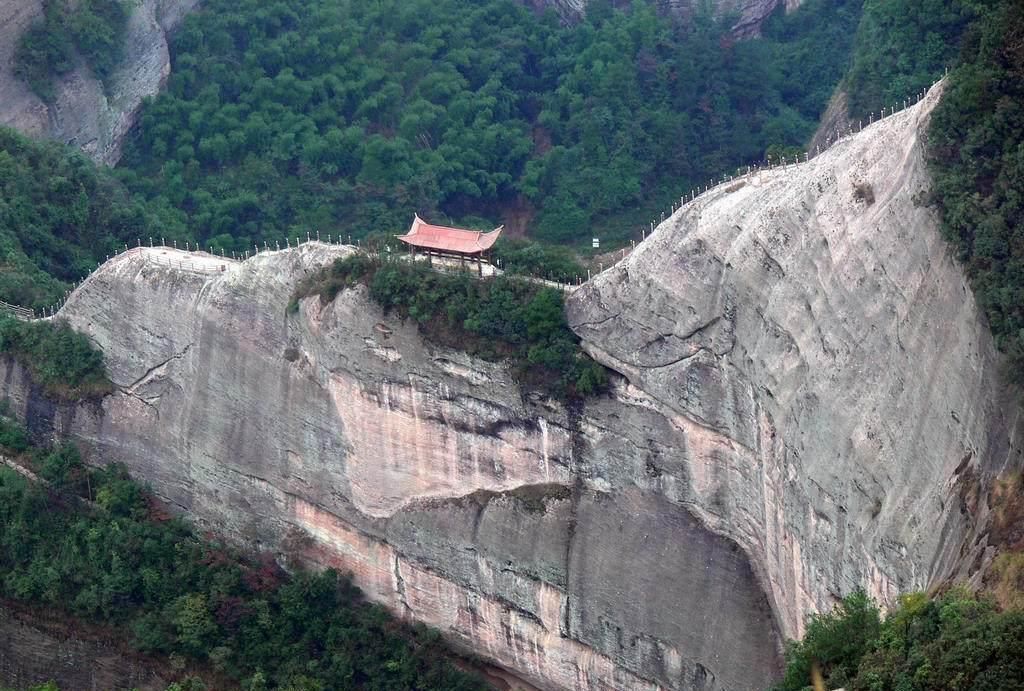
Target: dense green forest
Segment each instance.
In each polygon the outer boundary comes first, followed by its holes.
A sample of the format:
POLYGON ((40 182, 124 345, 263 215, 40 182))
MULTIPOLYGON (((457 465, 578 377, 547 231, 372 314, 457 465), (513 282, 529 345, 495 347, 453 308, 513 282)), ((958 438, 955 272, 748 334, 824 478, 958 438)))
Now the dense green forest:
MULTIPOLYGON (((0 417, 0 447, 31 465, 46 484, 34 483, 0 465, 0 597, 58 611, 126 633, 136 650, 198 663, 217 677, 250 691, 274 688, 290 691, 341 689, 468 691, 487 688, 483 682, 455 668, 438 634, 421 626, 409 627, 391 618, 383 608, 367 603, 347 578, 334 572, 285 574, 270 558, 244 561, 228 548, 199 538, 185 522, 169 517, 151 495, 115 467, 94 471, 83 466, 75 448, 33 449, 22 431, 7 418, 0 417)), ((173 688, 202 689, 202 684, 194 680, 173 688)))
POLYGON ((1011 377, 1024 383, 1024 190, 1024 5, 1014 0, 999 0, 995 2, 971 3, 980 16, 965 32, 959 66, 951 72, 946 94, 936 109, 928 135, 934 182, 934 200, 942 214, 944 230, 965 266, 979 302, 986 313, 998 342, 1011 356, 1011 377))
POLYGON ((483 281, 472 278, 468 272, 453 275, 433 272, 421 263, 376 260, 364 255, 353 255, 339 260, 306 278, 297 288, 289 309, 297 309, 299 299, 317 294, 323 303, 331 302, 340 291, 358 284, 367 286, 371 298, 386 310, 413 320, 427 339, 439 344, 459 349, 488 360, 508 360, 515 378, 524 386, 568 399, 586 396, 602 391, 606 383, 605 370, 581 350, 578 337, 569 329, 565 316, 562 291, 505 276, 483 281))
POLYGON ((21 36, 15 56, 15 74, 27 82, 34 92, 45 101, 52 101, 54 96, 53 85, 54 79, 74 69, 78 60, 83 59, 100 81, 105 82, 109 78, 120 61, 123 53, 125 29, 133 6, 132 0, 79 0, 73 4, 65 0, 45 0, 44 5, 44 20, 31 27, 21 36))
POLYGON ((803 641, 789 643, 786 654, 787 665, 784 679, 774 691, 803 691, 811 688, 812 666, 817 665, 828 689, 844 688, 848 691, 925 691, 983 689, 987 691, 1009 691, 1024 688, 1024 611, 1000 612, 992 601, 955 589, 934 598, 917 592, 900 597, 899 605, 883 618, 875 604, 861 591, 849 595, 830 613, 811 617, 803 641))
POLYGON ((124 243, 147 238, 153 229, 165 226, 145 203, 133 198, 107 169, 98 167, 83 154, 52 142, 33 142, 9 129, 0 127, 0 300, 37 309, 52 305, 76 279, 80 279, 124 243))
POLYGON ((167 91, 146 108, 123 161, 124 181, 153 201, 177 212, 194 239, 232 249, 313 229, 359 237, 373 231, 402 231, 416 210, 433 221, 450 219, 492 227, 502 220, 525 226, 534 238, 573 243, 598 232, 610 239, 627 237, 679 194, 734 166, 761 159, 770 147, 801 146, 812 132, 834 85, 845 71, 859 15, 859 1, 811 0, 795 13, 772 17, 759 40, 735 41, 729 33, 730 21, 700 16, 686 25, 658 14, 651 3, 639 2, 622 11, 605 0, 594 0, 583 23, 566 28, 551 14, 539 16, 513 0, 385 0, 369 3, 334 0, 212 0, 178 32, 173 45, 173 73, 167 91))
POLYGON ((890 107, 932 85, 956 60, 960 39, 968 24, 977 14, 972 2, 959 0, 865 0, 857 33, 849 72, 843 83, 849 97, 849 111, 852 118, 866 120, 871 112, 877 114, 883 107, 890 107))

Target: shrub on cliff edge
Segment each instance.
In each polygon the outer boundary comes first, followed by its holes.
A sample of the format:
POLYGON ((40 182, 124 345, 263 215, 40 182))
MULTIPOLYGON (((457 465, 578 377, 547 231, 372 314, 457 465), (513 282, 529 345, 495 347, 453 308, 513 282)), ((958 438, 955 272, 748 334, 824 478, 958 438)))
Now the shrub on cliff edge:
POLYGON ((566 323, 562 293, 558 290, 520 279, 505 276, 484 280, 473 278, 468 273, 444 274, 432 271, 422 264, 399 260, 382 262, 362 254, 357 254, 336 261, 305 279, 297 288, 288 309, 294 311, 302 297, 318 295, 324 304, 333 300, 341 290, 359 284, 367 286, 371 298, 385 310, 414 321, 427 340, 491 361, 505 360, 510 363, 513 375, 523 386, 565 399, 577 399, 600 392, 606 385, 605 369, 580 349, 579 340, 566 323))
POLYGON ((11 356, 27 368, 36 382, 43 386, 47 393, 62 400, 73 400, 105 395, 113 389, 107 375, 102 355, 85 336, 73 330, 65 321, 43 321, 23 322, 6 315, 0 315, 0 353, 11 356))

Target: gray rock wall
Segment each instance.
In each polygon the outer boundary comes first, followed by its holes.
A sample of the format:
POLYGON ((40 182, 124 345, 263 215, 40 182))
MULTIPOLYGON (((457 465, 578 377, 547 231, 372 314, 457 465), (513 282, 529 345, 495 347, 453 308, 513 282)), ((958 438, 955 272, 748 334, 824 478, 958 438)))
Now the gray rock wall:
POLYGON ((1022 465, 1020 406, 1002 384, 1001 360, 965 279, 940 236, 935 212, 925 204, 929 183, 920 140, 942 87, 936 87, 924 102, 844 140, 809 163, 757 173, 718 188, 677 212, 627 259, 577 292, 569 302, 570 322, 597 358, 729 450, 687 460, 697 483, 684 491, 715 529, 734 539, 753 559, 787 636, 799 635, 807 612, 825 609, 856 586, 864 586, 880 601, 983 567, 989 551, 979 532, 986 511, 967 512, 961 498, 979 478, 1022 465))
POLYGON ((141 691, 162 691, 167 685, 160 675, 140 661, 123 654, 116 643, 91 633, 70 629, 65 622, 40 621, 37 616, 8 609, 0 604, 0 683, 15 688, 23 688, 54 681, 62 688, 84 691, 107 691, 134 689, 141 691))
POLYGON ((437 626, 453 642, 545 689, 756 689, 780 672, 781 636, 800 636, 804 617, 860 586, 887 603, 901 592, 981 573, 991 552, 985 540, 985 484, 1002 469, 1022 466, 1019 410, 1000 383, 998 355, 963 277, 946 252, 933 211, 923 205, 928 187, 919 138, 938 93, 920 105, 872 126, 807 164, 755 174, 709 192, 668 219, 630 257, 576 292, 568 302, 570 321, 594 356, 617 372, 610 393, 571 410, 520 391, 504 367, 428 345, 410 324, 382 315, 360 288, 343 292, 328 306, 307 298, 292 315, 285 310, 292 289, 307 272, 353 250, 313 243, 239 263, 162 249, 137 249, 109 261, 76 291, 60 314, 103 348, 117 392, 101 401, 72 407, 49 404, 14 363, 5 364, 0 392, 40 436, 76 437, 94 462, 120 461, 193 519, 247 546, 350 572, 369 596, 403 616, 437 626))
POLYGON ((12 127, 30 136, 51 138, 82 149, 98 162, 113 164, 120 158, 122 140, 132 126, 144 98, 154 95, 163 87, 170 70, 167 36, 180 22, 184 15, 198 5, 201 0, 142 0, 133 11, 126 34, 125 53, 121 66, 109 81, 106 90, 84 65, 57 80, 55 103, 46 104, 33 94, 25 83, 14 76, 14 56, 20 37, 34 23, 42 20, 43 0, 0 0, 0 125, 12 127))
POLYGON ((439 627, 452 640, 542 688, 689 689, 754 689, 778 671, 780 644, 770 606, 747 558, 731 541, 706 530, 687 507, 664 496, 649 480, 651 453, 684 476, 682 432, 663 418, 649 399, 627 387, 572 414, 557 403, 523 396, 505 368, 427 345, 411 325, 383 316, 360 289, 345 292, 327 307, 307 298, 296 315, 285 313, 290 293, 301 275, 352 250, 313 243, 296 250, 265 254, 241 264, 166 250, 136 250, 111 260, 76 292, 61 313, 103 347, 118 393, 90 406, 48 406, 14 363, 6 363, 3 392, 39 433, 79 438, 94 462, 121 461, 181 511, 238 542, 353 573, 358 584, 397 613, 439 627), (178 268, 178 261, 202 263, 206 271, 178 268))

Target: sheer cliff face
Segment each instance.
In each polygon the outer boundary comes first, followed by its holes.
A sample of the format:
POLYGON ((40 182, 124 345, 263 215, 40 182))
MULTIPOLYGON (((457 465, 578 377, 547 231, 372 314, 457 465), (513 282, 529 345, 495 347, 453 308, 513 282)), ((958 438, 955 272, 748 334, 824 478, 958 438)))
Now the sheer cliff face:
POLYGON ((657 402, 623 381, 611 396, 574 411, 523 396, 503 367, 425 345, 411 325, 383 317, 360 290, 347 291, 326 307, 309 298, 295 315, 285 313, 290 293, 302 274, 352 250, 313 243, 297 250, 266 254, 241 264, 206 259, 213 274, 188 270, 189 255, 138 249, 109 262, 76 292, 63 313, 103 347, 118 394, 72 409, 53 408, 36 394, 17 368, 8 364, 3 388, 39 434, 49 429, 79 438, 97 461, 119 460, 189 516, 249 546, 273 549, 352 573, 361 588, 399 614, 438 627, 461 645, 544 689, 755 689, 779 670, 779 642, 767 600, 747 559, 734 543, 707 530, 664 484, 687 484, 687 456, 712 454, 720 442, 677 414, 662 415, 657 402))
POLYGON ((754 175, 719 188, 676 213, 629 258, 576 293, 569 303, 570 322, 594 355, 671 410, 696 425, 728 451, 687 463, 694 479, 683 501, 699 506, 705 523, 736 541, 752 559, 787 635, 800 634, 802 617, 861 584, 882 601, 950 576, 965 576, 984 565, 987 553, 977 525, 987 510, 978 503, 978 479, 1022 462, 1018 401, 1002 394, 997 354, 970 291, 939 234, 936 215, 926 205, 928 186, 920 139, 939 87, 924 102, 841 142, 811 163, 754 175))
POLYGON ((201 0, 141 0, 134 9, 129 22, 122 65, 111 79, 106 91, 86 67, 81 66, 57 80, 55 103, 46 104, 33 94, 25 83, 15 77, 13 59, 20 37, 34 23, 42 20, 44 2, 40 0, 0 0, 0 124, 17 129, 31 136, 51 138, 80 148, 97 161, 112 164, 119 160, 122 139, 133 124, 143 99, 156 94, 164 84, 170 70, 167 35, 201 0))
POLYGON ((928 188, 918 138, 933 99, 877 125, 805 165, 763 173, 713 191, 675 214, 625 261, 580 290, 569 301, 570 320, 592 354, 618 372, 610 393, 571 410, 521 393, 504 368, 425 344, 412 326, 382 315, 359 289, 346 291, 328 306, 307 298, 294 315, 285 310, 292 288, 305 273, 352 250, 314 243, 236 263, 161 250, 134 250, 109 262, 77 290, 61 313, 103 348, 118 391, 100 402, 60 408, 43 399, 16 365, 5 363, 1 391, 37 433, 77 437, 96 462, 121 461, 183 512, 242 543, 350 572, 370 596, 401 615, 437 626, 454 642, 546 689, 759 689, 778 672, 781 635, 798 636, 804 616, 860 585, 883 599, 985 565, 983 479, 1020 459, 1019 423, 1006 417, 992 341, 960 273, 948 257, 931 211, 920 204, 928 188))

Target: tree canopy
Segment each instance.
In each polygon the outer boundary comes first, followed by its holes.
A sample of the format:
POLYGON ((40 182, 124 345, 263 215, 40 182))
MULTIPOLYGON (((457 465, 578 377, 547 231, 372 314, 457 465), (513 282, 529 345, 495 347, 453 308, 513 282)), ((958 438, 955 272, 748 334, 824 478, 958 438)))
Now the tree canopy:
POLYGON ((593 0, 583 23, 566 28, 552 14, 538 15, 513 0, 383 0, 369 4, 334 0, 211 0, 181 28, 173 42, 173 73, 167 90, 144 109, 136 135, 126 148, 124 180, 134 189, 177 210, 196 239, 246 247, 312 229, 355 236, 404 228, 414 209, 443 221, 477 214, 497 223, 510 209, 524 210, 530 235, 553 242, 579 242, 597 229, 610 238, 625 238, 681 193, 734 166, 760 159, 771 145, 801 146, 812 132, 831 91, 845 71, 860 2, 837 0, 811 0, 794 13, 772 17, 759 40, 735 41, 729 32, 730 21, 700 15, 686 25, 659 14, 651 3, 639 1, 622 10, 605 0, 593 0))
POLYGON ((878 608, 863 591, 855 591, 842 600, 833 611, 810 617, 804 639, 787 645, 785 678, 773 691, 811 691, 812 666, 817 666, 829 690, 842 687, 852 691, 936 691, 949 689, 1007 691, 1024 687, 1024 611, 999 612, 990 600, 954 588, 943 595, 931 598, 922 593, 911 593, 901 597, 897 606, 883 618, 878 608))
POLYGON ((890 107, 932 85, 956 60, 960 38, 971 20, 977 15, 971 2, 960 0, 865 0, 855 43, 850 70, 844 82, 849 95, 849 109, 851 117, 867 119, 870 113, 877 113, 884 107, 890 107))
POLYGON ((999 345, 1011 355, 1011 378, 1024 383, 1024 196, 1024 85, 1024 6, 1012 0, 1003 0, 993 3, 971 3, 979 18, 966 30, 959 64, 950 74, 946 93, 933 114, 928 143, 934 182, 934 199, 942 215, 944 231, 967 270, 978 301, 985 312, 999 345))
POLYGON ((65 291, 71 282, 82 277, 125 243, 147 238, 157 228, 163 230, 166 226, 145 202, 132 197, 108 170, 98 167, 82 153, 52 142, 34 142, 7 128, 0 128, 0 300, 37 309, 52 305, 65 291))

